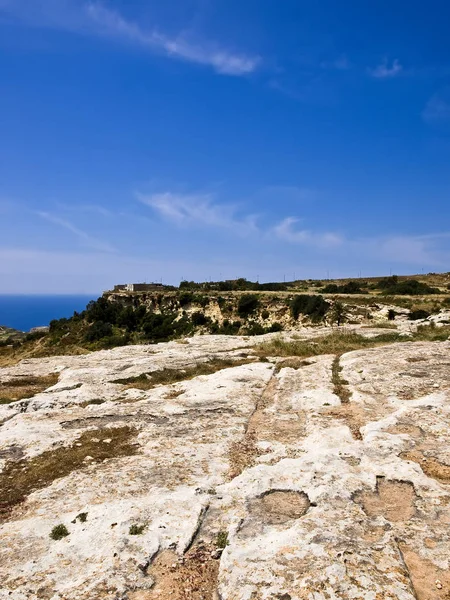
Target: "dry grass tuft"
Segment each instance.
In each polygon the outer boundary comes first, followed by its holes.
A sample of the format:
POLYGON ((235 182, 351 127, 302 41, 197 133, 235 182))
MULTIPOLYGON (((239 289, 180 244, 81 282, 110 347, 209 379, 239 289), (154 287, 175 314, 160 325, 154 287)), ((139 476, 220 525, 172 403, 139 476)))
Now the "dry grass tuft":
POLYGON ((290 341, 283 340, 283 337, 276 338, 260 345, 255 348, 256 353, 261 356, 285 356, 290 357, 297 356, 305 358, 313 356, 328 354, 340 354, 357 349, 375 346, 380 344, 399 341, 401 338, 397 333, 387 334, 373 338, 367 338, 353 331, 339 330, 340 331, 332 330, 332 332, 309 340, 305 339, 290 341))
POLYGON ((87 465, 102 461, 106 459, 133 455, 137 453, 138 446, 130 442, 137 432, 134 428, 126 426, 118 428, 105 428, 85 432, 70 446, 49 450, 34 458, 8 462, 0 475, 0 522, 5 519, 13 507, 21 503, 33 491, 47 487, 55 480, 67 476, 73 471, 87 465))
POLYGON ((255 352, 259 357, 276 356, 284 356, 289 357, 298 356, 304 358, 327 354, 334 354, 338 355, 355 350, 381 346, 396 342, 435 341, 446 341, 450 335, 450 326, 438 327, 423 326, 418 328, 417 332, 408 337, 402 336, 396 332, 381 334, 370 338, 365 337, 354 331, 332 329, 331 333, 308 340, 307 339, 290 341, 284 340, 281 336, 255 347, 255 352))
POLYGON ((20 400, 33 397, 36 394, 56 384, 59 379, 59 374, 51 374, 46 376, 36 377, 26 377, 2 383, 0 383, 0 404, 6 404, 20 400))
POLYGON ((125 385, 130 388, 146 390, 152 389, 158 385, 167 385, 191 379, 201 375, 209 375, 221 370, 247 364, 255 361, 252 359, 244 359, 236 360, 216 358, 206 362, 199 363, 192 367, 187 367, 183 369, 172 369, 168 368, 149 373, 144 373, 134 377, 114 380, 113 383, 125 385))
POLYGON ((278 374, 281 369, 285 368, 289 368, 297 370, 303 367, 311 364, 312 363, 306 360, 303 360, 299 357, 292 357, 281 361, 277 363, 274 370, 274 374, 278 374))

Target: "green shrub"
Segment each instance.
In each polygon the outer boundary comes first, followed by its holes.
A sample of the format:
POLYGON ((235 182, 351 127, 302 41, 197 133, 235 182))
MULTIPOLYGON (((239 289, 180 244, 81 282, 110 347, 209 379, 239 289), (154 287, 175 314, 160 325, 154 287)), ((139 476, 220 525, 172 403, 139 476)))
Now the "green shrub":
POLYGON ((347 320, 348 314, 346 308, 344 304, 337 299, 333 304, 330 312, 329 317, 331 323, 335 323, 339 326, 347 320))
POLYGON ((38 331, 29 333, 25 336, 25 340, 28 341, 34 341, 42 338, 46 336, 47 336, 47 331, 38 331))
POLYGON ((75 518, 76 521, 77 519, 82 523, 86 522, 87 520, 88 513, 86 512, 81 512, 83 513, 79 513, 75 518))
POLYGON ((191 318, 193 325, 197 326, 201 326, 206 324, 209 320, 202 312, 196 312, 192 314, 191 318))
POLYGON ((253 322, 249 324, 245 330, 245 334, 248 335, 254 336, 258 335, 262 335, 266 333, 266 329, 258 323, 254 322, 253 322))
POLYGON ((239 298, 238 307, 238 314, 241 316, 247 316, 254 312, 259 306, 259 301, 258 297, 254 294, 244 294, 239 298))
POLYGON ((336 284, 329 284, 322 288, 321 292, 324 293, 332 294, 333 293, 338 293, 339 289, 339 286, 336 284))
POLYGON ((267 320, 270 316, 270 312, 267 310, 263 310, 261 314, 262 318, 265 320, 267 320))
POLYGON ((93 342, 112 335, 113 331, 111 323, 106 323, 102 321, 95 321, 89 328, 85 335, 85 340, 89 342, 93 342))
POLYGON ((419 309, 410 312, 409 317, 410 320, 416 320, 425 319, 429 317, 430 313, 425 310, 419 309))
POLYGON ((339 286, 336 284, 329 284, 321 289, 322 293, 328 293, 328 294, 332 293, 353 294, 358 294, 363 293, 363 291, 360 284, 354 281, 351 281, 343 285, 339 286))
POLYGON ((392 283, 390 286, 384 287, 387 284, 383 283, 383 287, 381 287, 381 281, 379 285, 383 290, 383 294, 394 295, 412 295, 433 294, 440 293, 439 289, 430 287, 428 284, 418 281, 419 280, 409 279, 411 280, 400 281, 402 282, 392 283))
POLYGON ((184 292, 179 295, 179 303, 181 307, 183 307, 189 305, 193 300, 194 295, 190 292, 184 292))
POLYGON ((322 296, 318 295, 297 295, 291 300, 290 304, 291 314, 296 321, 301 313, 302 314, 310 317, 312 321, 318 322, 323 319, 330 307, 330 304, 324 300, 322 296))
POLYGON ((54 540, 60 540, 69 535, 69 532, 64 524, 60 524, 52 528, 50 535, 50 537, 54 540))

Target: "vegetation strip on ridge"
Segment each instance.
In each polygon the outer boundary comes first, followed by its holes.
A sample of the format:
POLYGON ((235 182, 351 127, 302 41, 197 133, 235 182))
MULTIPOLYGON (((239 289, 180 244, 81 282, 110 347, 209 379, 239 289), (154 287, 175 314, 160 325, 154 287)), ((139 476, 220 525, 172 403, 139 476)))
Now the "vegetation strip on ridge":
POLYGON ((178 369, 167 368, 149 373, 143 373, 137 376, 114 380, 112 383, 126 385, 132 388, 144 390, 149 390, 159 385, 167 385, 188 380, 201 375, 209 375, 221 370, 239 366, 255 362, 254 358, 237 360, 225 359, 216 359, 205 362, 197 363, 195 366, 178 369))

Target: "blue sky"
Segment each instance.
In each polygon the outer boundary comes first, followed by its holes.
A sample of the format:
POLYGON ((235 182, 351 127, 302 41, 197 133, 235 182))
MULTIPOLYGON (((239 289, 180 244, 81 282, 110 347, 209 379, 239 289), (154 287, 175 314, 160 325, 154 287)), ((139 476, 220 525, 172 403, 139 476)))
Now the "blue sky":
POLYGON ((97 293, 119 282, 161 280, 176 284, 183 278, 198 280, 241 277, 263 281, 308 278, 444 271, 450 270, 450 42, 448 34, 450 6, 446 1, 326 0, 166 0, 0 0, 0 293, 97 293))

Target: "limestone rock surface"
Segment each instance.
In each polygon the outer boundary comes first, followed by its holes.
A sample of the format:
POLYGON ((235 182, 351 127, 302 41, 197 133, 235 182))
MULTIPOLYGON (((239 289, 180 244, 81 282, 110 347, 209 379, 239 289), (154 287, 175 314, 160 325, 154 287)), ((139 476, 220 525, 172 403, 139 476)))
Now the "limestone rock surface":
MULTIPOLYGON (((0 406, 0 600, 335 600, 442 600, 450 598, 450 342, 408 342, 350 352, 339 357, 324 355, 286 364, 279 359, 259 359, 252 349, 262 339, 202 335, 179 343, 123 347, 88 355, 31 359, 0 370, 0 384, 59 374, 57 383, 31 397, 0 406), (165 369, 178 372, 177 382, 150 386, 136 384, 165 369), (210 374, 191 377, 193 365, 226 359, 232 363, 210 374), (50 537, 54 526, 64 525, 67 535, 50 537)), ((311 330, 303 335, 313 337, 323 332, 311 330)))

